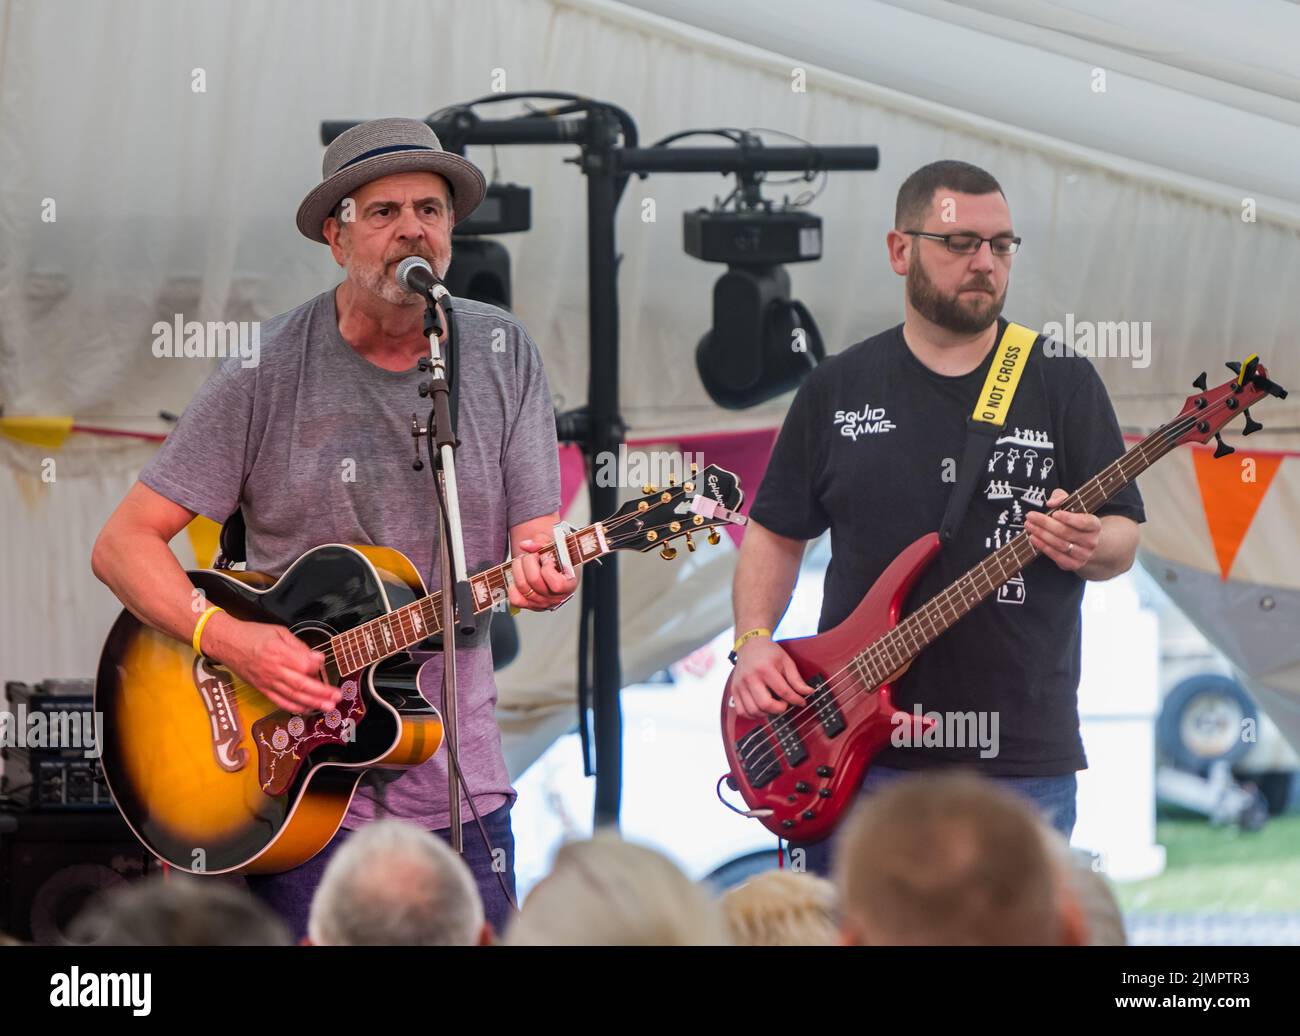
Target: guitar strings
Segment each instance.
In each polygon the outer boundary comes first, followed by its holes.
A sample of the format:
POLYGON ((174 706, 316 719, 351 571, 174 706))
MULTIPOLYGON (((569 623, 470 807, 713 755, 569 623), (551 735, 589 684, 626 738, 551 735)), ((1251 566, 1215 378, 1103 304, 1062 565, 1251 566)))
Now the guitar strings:
MULTIPOLYGON (((236 678, 227 683, 236 704, 246 703, 257 698, 265 699, 266 695, 253 685, 240 678, 236 678)), ((612 519, 605 523, 601 523, 607 532, 617 529, 626 523, 638 520, 638 512, 612 519)), ((439 606, 442 591, 438 590, 402 607, 411 607, 417 605, 423 607, 426 602, 431 603, 438 599, 439 606)), ((500 572, 504 578, 511 578, 513 574, 513 566, 507 563, 483 573, 477 574, 474 578, 483 575, 489 575, 494 572, 500 572)), ((321 666, 326 666, 333 663, 340 669, 340 675, 350 675, 343 673, 338 664, 337 653, 327 646, 322 653, 326 656, 321 666)), ((647 531, 669 530, 672 523, 668 522, 661 525, 651 526, 647 529, 639 529, 636 535, 642 535, 647 531)), ((540 555, 555 557, 558 562, 558 553, 552 544, 537 552, 540 555)), ((686 531, 702 531, 713 526, 694 526, 686 531)), ((337 636, 342 636, 354 631, 369 623, 364 623, 359 626, 345 631, 337 636)), ((441 621, 441 607, 435 607, 434 614, 441 621)), ((320 709, 306 709, 301 712, 320 712, 320 709)), ((611 545, 615 539, 623 537, 610 536, 611 545)), ((364 668, 377 663, 368 663, 360 668, 364 668)), ((442 632, 440 628, 429 635, 442 632)), ((331 637, 327 645, 333 642, 335 638, 331 637)), ((234 676, 233 671, 226 669, 234 676)), ((572 537, 576 539, 576 533, 572 537)), ((380 615, 379 619, 385 618, 380 615)), ((395 614, 391 612, 387 615, 395 614)))
MULTIPOLYGON (((441 623, 441 599, 442 591, 438 590, 383 616, 379 616, 330 638, 328 644, 332 644, 334 640, 349 634, 355 634, 366 626, 376 623, 403 610, 418 606, 422 611, 427 603, 433 606, 433 613, 436 620, 441 623)), ((513 579, 513 565, 509 562, 475 575, 470 580, 482 577, 489 577, 495 573, 500 573, 504 581, 513 579)), ((636 515, 626 515, 620 518, 615 518, 604 524, 606 530, 614 529, 628 521, 636 521, 636 515)), ((558 552, 554 546, 548 546, 537 552, 542 558, 551 557, 558 561, 558 552)), ((337 653, 328 645, 323 653, 326 655, 325 664, 338 663, 337 653)), ((441 632, 441 625, 429 635, 433 636, 441 632)), ((658 530, 668 525, 651 527, 658 530)), ((576 541, 576 533, 569 537, 576 541)), ((362 668, 375 663, 365 663, 362 668)))
MULTIPOLYGON (((819 705, 810 704, 811 697, 801 705, 794 705, 784 712, 765 717, 743 737, 750 738, 756 731, 763 730, 764 736, 737 757, 743 768, 753 770, 755 764, 760 764, 760 770, 777 760, 783 735, 771 727, 772 720, 779 720, 791 713, 792 733, 797 737, 807 734, 820 725, 819 705)), ((881 642, 922 609, 916 609, 865 649, 854 656, 848 664, 829 676, 815 692, 827 691, 833 698, 834 692, 861 682, 861 672, 849 673, 850 669, 860 665, 862 660, 883 661, 891 665, 891 675, 897 668, 880 647, 881 642)), ((1227 400, 1236 396, 1225 396, 1205 410, 1176 421, 1154 433, 1118 459, 1119 463, 1159 441, 1164 452, 1146 463, 1148 467, 1176 445, 1178 438, 1216 410, 1227 408, 1227 400)), ((879 684, 857 687, 841 701, 833 702, 842 709, 859 697, 876 693, 889 680, 887 675, 879 684)), ((947 602, 954 586, 962 581, 964 575, 925 604, 935 601, 947 602)), ((1099 473, 1070 495, 1079 495, 1100 477, 1099 473)), ((1034 560, 1040 553, 1030 545, 1034 555, 1021 565, 1022 569, 1034 560)), ((1008 543, 1017 543, 1028 534, 1021 532, 1008 543)), ((1135 475, 1126 481, 1126 485, 1134 481, 1135 475)))
MULTIPOLYGON (((366 626, 405 609, 417 606, 422 612, 426 605, 432 605, 435 619, 441 622, 441 589, 390 612, 341 632, 327 640, 321 652, 324 656, 322 666, 335 665, 341 675, 345 675, 337 653, 332 646, 335 640, 350 634, 356 634, 366 626)), ((472 579, 501 572, 503 579, 513 576, 513 568, 509 563, 474 575, 472 579)), ((235 680, 230 685, 233 691, 248 690, 261 694, 255 687, 242 680, 235 680)), ((554 557, 558 560, 558 555, 554 546, 548 546, 539 551, 540 555, 554 557)), ((609 523, 609 527, 620 524, 630 516, 625 516, 609 523)), ((439 628, 430 632, 429 636, 435 635, 441 632, 440 624, 439 628)), ((374 663, 366 663, 355 671, 359 671, 374 663)), ((354 671, 350 667, 348 672, 354 671)))

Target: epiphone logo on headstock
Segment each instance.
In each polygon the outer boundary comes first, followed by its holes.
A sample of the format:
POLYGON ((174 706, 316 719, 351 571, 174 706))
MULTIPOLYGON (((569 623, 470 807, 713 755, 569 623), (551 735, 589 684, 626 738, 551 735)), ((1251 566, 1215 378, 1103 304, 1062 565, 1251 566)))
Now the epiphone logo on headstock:
POLYGON ((710 491, 719 504, 723 504, 725 507, 726 502, 721 491, 718 478, 716 474, 710 474, 707 479, 707 483, 710 491))

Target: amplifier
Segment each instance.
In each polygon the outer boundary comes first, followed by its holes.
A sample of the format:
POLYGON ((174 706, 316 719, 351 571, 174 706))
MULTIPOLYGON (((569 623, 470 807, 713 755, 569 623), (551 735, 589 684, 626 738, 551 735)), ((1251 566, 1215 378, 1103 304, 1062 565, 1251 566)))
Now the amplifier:
POLYGON ((100 729, 93 720, 93 680, 47 680, 34 684, 11 681, 4 684, 7 706, 0 745, 3 775, 0 779, 0 793, 15 807, 31 810, 113 809, 98 757, 100 729))
POLYGON ((114 807, 98 758, 88 758, 75 753, 61 753, 5 748, 0 750, 0 757, 4 762, 3 775, 0 779, 0 793, 17 807, 31 810, 110 809, 114 807))
POLYGON ((17 681, 6 681, 5 694, 11 713, 21 704, 27 712, 91 711, 93 707, 94 680, 88 679, 73 679, 57 680, 49 679, 33 684, 17 681))

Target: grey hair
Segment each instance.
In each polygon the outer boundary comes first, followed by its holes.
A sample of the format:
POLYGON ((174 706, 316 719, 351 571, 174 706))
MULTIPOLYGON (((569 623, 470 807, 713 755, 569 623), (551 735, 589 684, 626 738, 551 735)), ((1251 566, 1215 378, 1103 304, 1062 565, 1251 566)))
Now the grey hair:
POLYGON ((351 834, 328 863, 310 908, 308 935, 315 945, 403 945, 442 946, 478 944, 484 921, 484 910, 474 878, 465 863, 438 836, 401 820, 378 820, 351 834))
POLYGON ((599 831, 592 839, 566 843, 557 853, 551 873, 534 888, 505 936, 507 945, 603 945, 648 946, 725 945, 730 943, 720 909, 701 886, 689 880, 671 860, 653 849, 623 841, 615 831, 599 831))
POLYGON ((158 875, 130 885, 110 888, 91 901, 75 920, 70 931, 73 942, 117 946, 282 946, 291 944, 290 934, 281 920, 266 905, 231 880, 216 876, 194 877, 174 872, 167 881, 158 875))

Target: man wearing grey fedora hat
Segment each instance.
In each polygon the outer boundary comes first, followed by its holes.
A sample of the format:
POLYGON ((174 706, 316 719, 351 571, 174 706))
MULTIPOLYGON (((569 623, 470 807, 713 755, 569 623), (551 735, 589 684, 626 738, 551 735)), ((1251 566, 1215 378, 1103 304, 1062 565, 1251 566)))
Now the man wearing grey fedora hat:
MULTIPOLYGON (((435 133, 420 120, 386 117, 361 124, 340 135, 324 152, 321 182, 303 198, 295 219, 301 234, 328 247, 345 274, 340 284, 262 324, 260 360, 249 368, 236 356, 214 369, 101 533, 94 552, 94 572, 138 615, 170 636, 189 641, 196 628, 191 583, 166 545, 197 513, 221 522, 238 509, 245 515, 247 568, 279 576, 306 550, 323 543, 368 543, 399 549, 416 565, 430 590, 437 589, 437 528, 430 472, 412 469, 411 413, 427 409, 416 388, 427 376, 416 365, 430 350, 423 332, 424 298, 399 286, 393 271, 407 256, 422 256, 442 278, 451 264, 451 230, 480 204, 487 185, 472 162, 443 150, 435 133)), ((516 316, 492 305, 458 298, 455 310, 457 468, 467 566, 475 573, 513 556, 509 604, 534 611, 555 608, 573 594, 578 580, 537 558, 559 520, 559 465, 552 403, 538 348, 516 316)), ((490 921, 500 932, 511 911, 497 872, 514 895, 514 845, 509 816, 515 797, 502 751, 487 622, 473 638, 458 642, 459 754, 466 796, 473 796, 496 855, 480 839, 468 801, 461 803, 465 853, 490 921)), ((308 863, 278 875, 250 877, 248 884, 303 936, 312 896, 327 862, 348 832, 380 816, 398 817, 446 837, 450 824, 445 751, 421 766, 360 785, 335 840, 308 863)), ((290 711, 330 709, 338 702, 339 690, 318 679, 322 657, 284 628, 239 620, 217 610, 200 630, 201 651, 290 711)), ((440 652, 420 669, 419 689, 437 703, 443 668, 440 652)))

